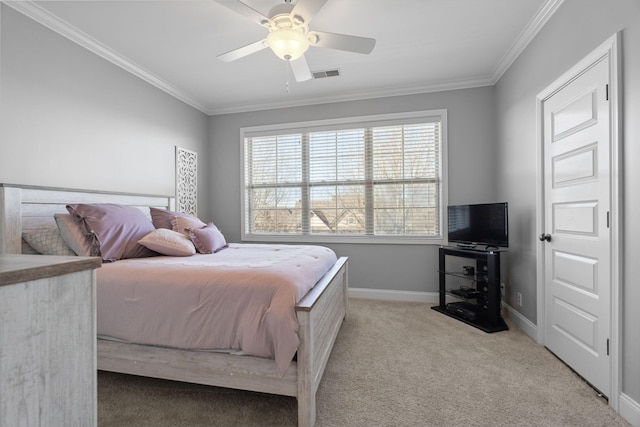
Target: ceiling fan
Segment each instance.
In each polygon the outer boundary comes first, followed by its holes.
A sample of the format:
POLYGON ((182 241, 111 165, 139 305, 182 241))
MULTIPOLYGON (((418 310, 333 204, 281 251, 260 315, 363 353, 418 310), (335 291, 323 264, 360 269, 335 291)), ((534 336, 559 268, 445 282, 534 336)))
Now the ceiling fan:
POLYGON ((294 4, 289 0, 272 8, 266 16, 239 0, 214 0, 218 3, 238 13, 268 29, 267 38, 217 56, 221 61, 230 62, 259 51, 268 47, 280 58, 289 62, 295 78, 299 82, 311 79, 311 73, 303 53, 311 46, 323 47, 365 54, 371 53, 377 40, 370 38, 316 31, 310 31, 308 25, 316 14, 325 4, 329 0, 299 0, 294 4))

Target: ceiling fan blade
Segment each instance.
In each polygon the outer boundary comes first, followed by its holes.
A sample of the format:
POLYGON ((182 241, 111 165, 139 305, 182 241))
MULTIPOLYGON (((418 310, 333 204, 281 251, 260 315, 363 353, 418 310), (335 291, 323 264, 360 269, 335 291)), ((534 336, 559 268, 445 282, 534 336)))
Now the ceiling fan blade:
POLYGON ((324 32, 313 31, 308 34, 317 36, 317 40, 312 45, 320 47, 330 48, 358 53, 367 54, 371 53, 375 45, 376 39, 348 35, 324 32))
POLYGON ((270 20, 261 13, 249 6, 239 0, 214 0, 218 3, 244 16, 250 20, 260 25, 263 25, 270 20))
POLYGON ((320 9, 324 6, 327 0, 298 0, 291 12, 291 16, 300 16, 308 26, 309 23, 320 9))
POLYGON ((225 62, 230 62, 236 60, 254 53, 266 48, 267 47, 266 40, 261 40, 245 46, 219 55, 218 54, 217 58, 225 62))
POLYGON ((312 76, 304 55, 302 55, 297 59, 289 62, 295 78, 297 82, 302 82, 307 80, 311 80, 312 76))

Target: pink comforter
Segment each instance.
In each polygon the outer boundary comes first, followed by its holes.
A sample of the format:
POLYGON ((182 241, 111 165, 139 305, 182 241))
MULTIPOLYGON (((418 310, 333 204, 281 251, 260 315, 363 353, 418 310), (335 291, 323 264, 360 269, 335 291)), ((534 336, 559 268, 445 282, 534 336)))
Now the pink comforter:
POLYGON ((135 343, 201 350, 229 349, 238 350, 247 354, 275 359, 279 372, 284 375, 298 347, 298 326, 294 306, 315 284, 336 261, 336 254, 328 248, 316 246, 230 244, 229 248, 210 255, 199 254, 189 257, 160 257, 130 259, 104 264, 97 272, 97 331, 99 335, 135 343))

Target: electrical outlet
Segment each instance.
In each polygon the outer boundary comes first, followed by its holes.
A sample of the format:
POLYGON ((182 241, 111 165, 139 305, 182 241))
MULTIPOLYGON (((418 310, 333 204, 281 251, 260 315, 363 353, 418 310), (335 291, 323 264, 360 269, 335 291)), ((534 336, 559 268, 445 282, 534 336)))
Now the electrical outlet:
POLYGON ((519 292, 517 292, 516 295, 516 303, 518 306, 522 306, 522 294, 519 292))

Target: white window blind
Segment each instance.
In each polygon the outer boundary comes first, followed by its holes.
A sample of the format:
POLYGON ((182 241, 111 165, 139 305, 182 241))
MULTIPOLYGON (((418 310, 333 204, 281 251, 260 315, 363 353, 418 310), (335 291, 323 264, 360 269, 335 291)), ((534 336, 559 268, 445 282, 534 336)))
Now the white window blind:
POLYGON ((398 117, 353 123, 315 123, 290 128, 244 130, 244 199, 243 210, 244 222, 243 239, 248 240, 263 237, 285 236, 296 240, 296 236, 332 237, 339 241, 349 237, 358 239, 379 238, 416 238, 441 239, 442 197, 442 175, 443 119, 442 114, 398 117))

